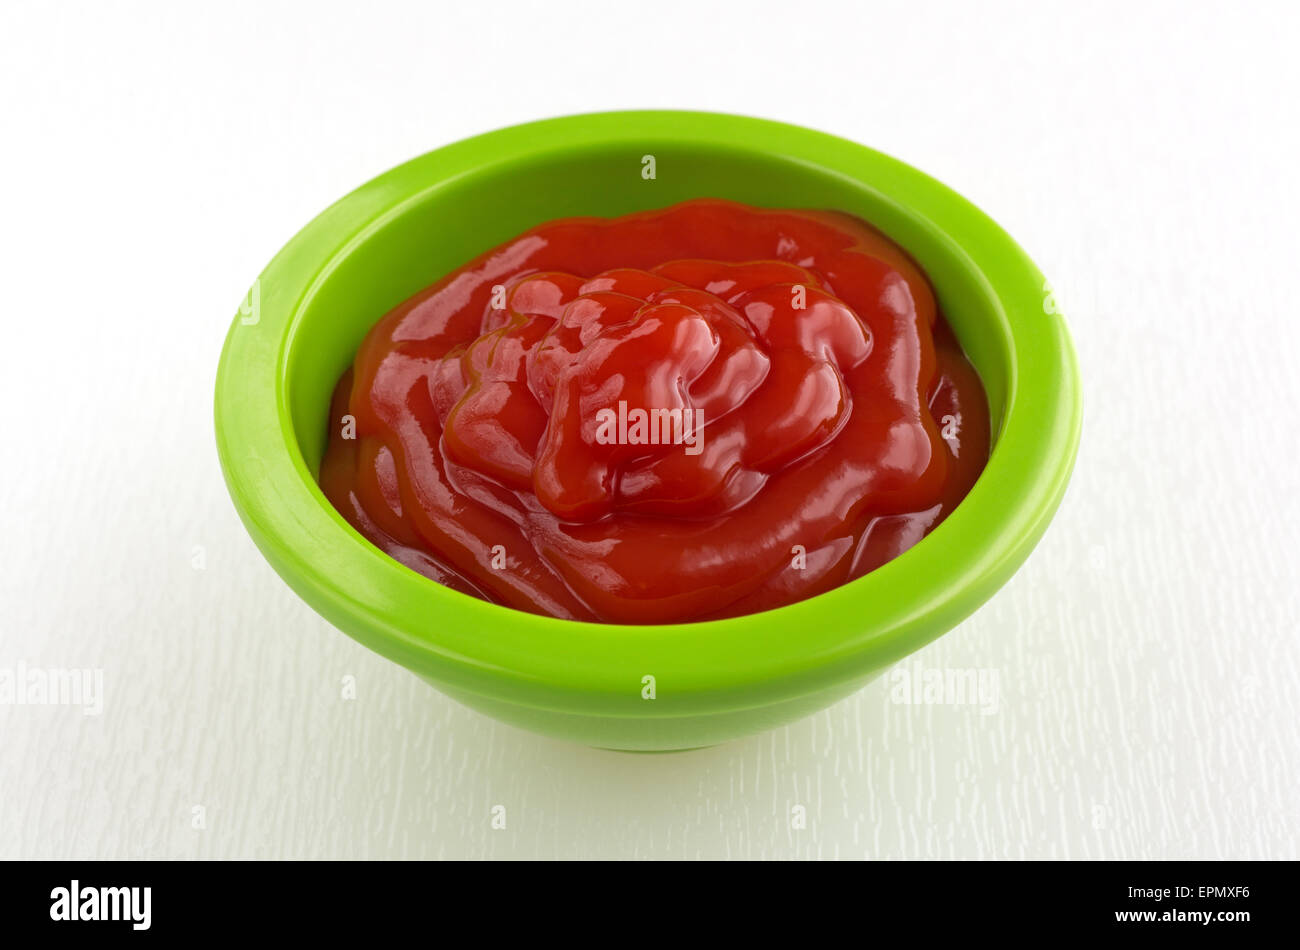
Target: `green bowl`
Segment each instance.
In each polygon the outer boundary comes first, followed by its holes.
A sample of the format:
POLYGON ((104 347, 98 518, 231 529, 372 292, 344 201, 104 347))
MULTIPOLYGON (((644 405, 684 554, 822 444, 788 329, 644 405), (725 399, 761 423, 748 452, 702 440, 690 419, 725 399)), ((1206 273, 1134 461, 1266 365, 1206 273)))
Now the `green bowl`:
POLYGON ((330 623, 474 709, 528 730, 611 749, 668 750, 705 746, 793 721, 848 695, 967 616, 1012 575, 1042 535, 1066 488, 1081 428, 1081 392, 1073 348, 1039 271, 1005 232, 959 195, 905 164, 857 144, 803 128, 746 117, 691 112, 639 111, 565 117, 507 128, 440 148, 381 175, 327 209, 293 238, 257 279, 227 336, 216 381, 215 416, 219 456, 234 504, 256 544, 283 579, 330 623), (908 250, 930 276, 945 314, 984 381, 995 433, 989 463, 970 494, 940 526, 912 549, 867 576, 795 605, 734 619, 673 625, 623 626, 558 620, 496 606, 440 586, 383 554, 347 524, 316 486, 331 393, 367 331, 386 311, 478 254, 545 220, 574 215, 620 215, 705 195, 769 207, 838 209, 869 220, 908 250), (655 177, 643 177, 644 157, 654 156, 655 177))

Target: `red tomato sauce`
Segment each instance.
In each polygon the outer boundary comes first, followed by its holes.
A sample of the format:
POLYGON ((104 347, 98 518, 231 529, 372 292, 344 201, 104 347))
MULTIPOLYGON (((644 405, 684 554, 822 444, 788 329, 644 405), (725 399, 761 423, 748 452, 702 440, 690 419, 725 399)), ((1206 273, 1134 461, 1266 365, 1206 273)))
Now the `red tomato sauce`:
POLYGON ((916 544, 964 498, 988 459, 989 418, 982 384, 941 315, 926 277, 902 250, 857 218, 834 212, 770 210, 704 198, 614 219, 576 218, 545 223, 482 255, 392 310, 368 334, 334 395, 320 483, 326 496, 359 532, 398 561, 448 587, 511 608, 563 618, 620 623, 684 622, 741 615, 794 603, 860 577, 916 544))

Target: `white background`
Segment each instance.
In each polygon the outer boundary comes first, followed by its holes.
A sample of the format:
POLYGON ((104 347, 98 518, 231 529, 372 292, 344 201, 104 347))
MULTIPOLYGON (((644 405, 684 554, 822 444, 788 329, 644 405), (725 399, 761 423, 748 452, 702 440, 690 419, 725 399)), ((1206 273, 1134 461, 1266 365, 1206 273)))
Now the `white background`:
POLYGON ((1300 602, 1297 597, 1297 217, 1297 5, 747 3, 724 12, 711 3, 342 5, 4 5, 0 18, 0 265, 3 269, 0 666, 103 668, 106 706, 97 718, 67 706, 0 706, 0 856, 173 857, 1296 857, 1300 821, 1300 602), (886 679, 811 720, 694 754, 636 756, 596 751, 522 733, 463 709, 330 627, 287 590, 240 527, 219 475, 210 414, 218 350, 243 293, 277 249, 328 203, 395 163, 476 132, 555 114, 633 107, 682 107, 754 114, 821 128, 887 151, 952 185, 1006 226, 1053 280, 1077 341, 1085 384, 1085 429, 1076 476, 1057 520, 1026 566, 984 609, 913 659, 927 667, 997 670, 997 708, 895 704, 886 679), (340 699, 343 677, 356 677, 357 699, 340 699), (506 829, 490 828, 494 805, 506 807, 506 829), (791 828, 793 807, 806 808, 807 828, 791 828))

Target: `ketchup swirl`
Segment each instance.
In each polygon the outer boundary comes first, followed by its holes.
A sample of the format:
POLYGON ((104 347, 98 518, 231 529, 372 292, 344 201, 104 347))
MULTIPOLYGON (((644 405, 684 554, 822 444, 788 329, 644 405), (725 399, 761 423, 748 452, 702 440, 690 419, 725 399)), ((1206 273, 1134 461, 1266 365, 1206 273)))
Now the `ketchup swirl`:
POLYGON ((795 602, 859 577, 915 544, 964 497, 988 458, 989 420, 982 386, 939 314, 928 282, 903 251, 858 219, 832 212, 774 211, 709 199, 614 219, 574 218, 543 224, 477 258, 390 312, 369 333, 335 393, 320 484, 328 498, 361 533, 397 560, 447 586, 510 607, 564 618, 624 623, 679 622, 739 615, 795 602))

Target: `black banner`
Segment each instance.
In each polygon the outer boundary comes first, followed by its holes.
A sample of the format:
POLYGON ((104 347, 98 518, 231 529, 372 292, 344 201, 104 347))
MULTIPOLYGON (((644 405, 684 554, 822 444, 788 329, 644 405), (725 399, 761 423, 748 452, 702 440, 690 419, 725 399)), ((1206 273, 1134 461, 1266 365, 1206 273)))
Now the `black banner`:
POLYGON ((914 933, 920 945, 937 936, 1123 935, 1233 940, 1277 931, 1295 920, 1289 903, 1296 868, 1287 863, 1177 862, 726 863, 551 864, 542 869, 529 862, 471 863, 189 862, 10 862, 1 865, 0 914, 6 935, 72 936, 93 942, 102 937, 235 937, 284 933, 299 937, 382 933, 387 927, 406 926, 433 943, 485 922, 492 933, 513 922, 540 932, 554 924, 559 935, 575 934, 594 922, 624 921, 626 940, 650 939, 661 926, 680 939, 683 919, 704 918, 712 929, 762 930, 792 924, 844 924, 867 938, 882 926, 914 933))

